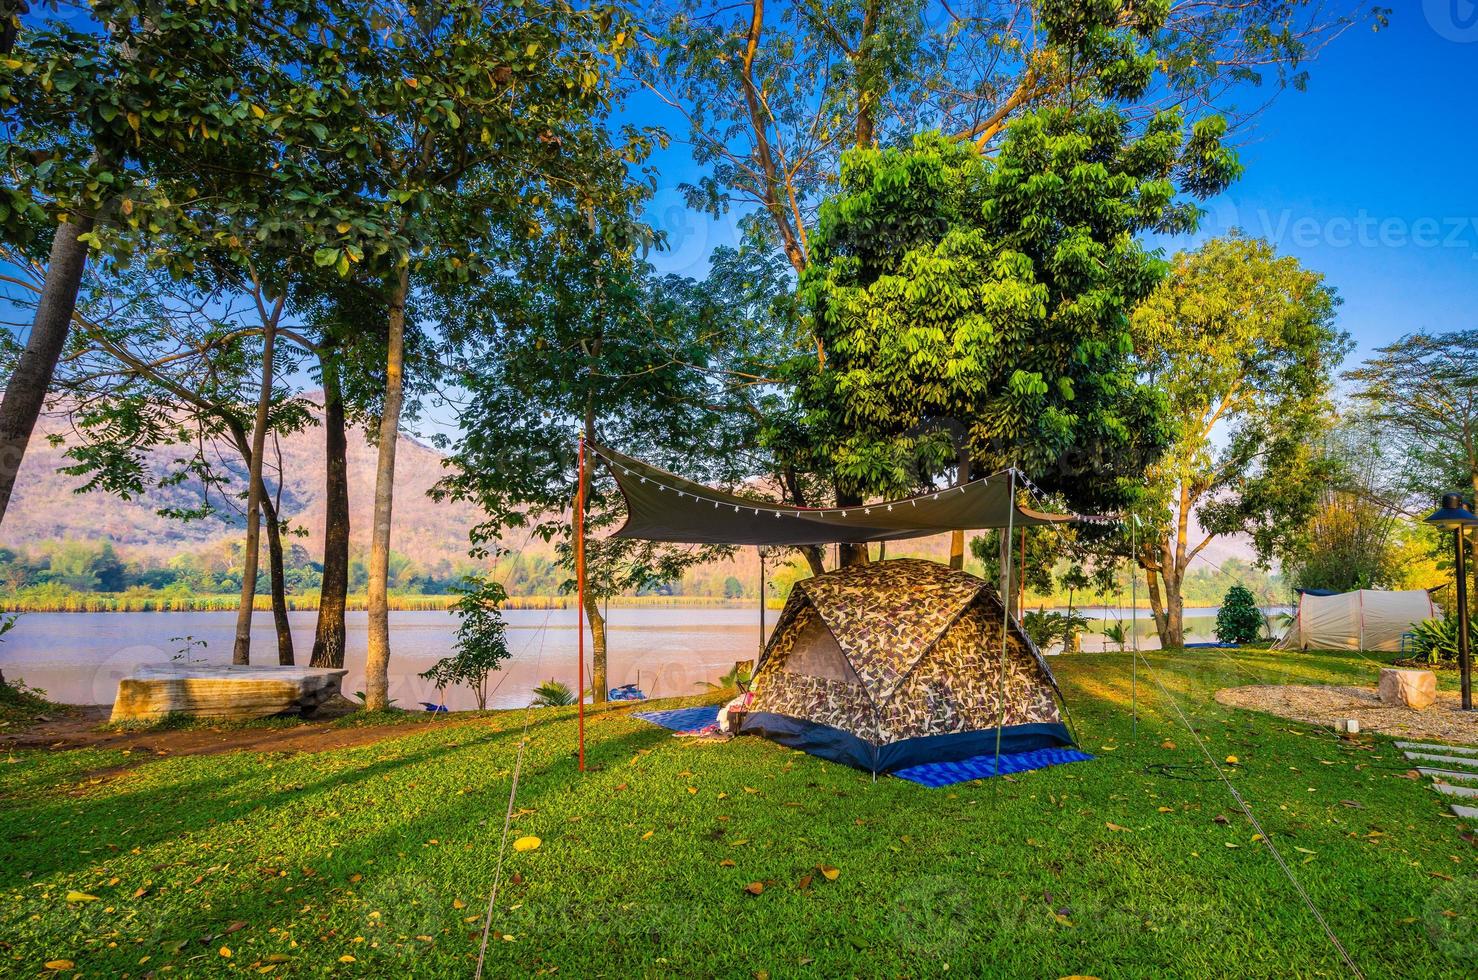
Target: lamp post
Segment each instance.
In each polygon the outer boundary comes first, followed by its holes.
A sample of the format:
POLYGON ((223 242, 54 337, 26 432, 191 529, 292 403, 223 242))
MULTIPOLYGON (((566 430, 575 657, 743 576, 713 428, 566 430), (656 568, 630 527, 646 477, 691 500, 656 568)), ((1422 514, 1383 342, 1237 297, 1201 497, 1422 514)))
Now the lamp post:
POLYGON ((1473 514, 1459 495, 1449 493, 1442 498, 1440 507, 1425 519, 1427 523, 1444 530, 1451 530, 1454 536, 1458 643, 1458 650, 1461 681, 1461 701, 1463 710, 1472 710, 1471 669, 1466 557, 1464 542, 1464 530, 1471 526, 1478 526, 1478 517, 1473 514))

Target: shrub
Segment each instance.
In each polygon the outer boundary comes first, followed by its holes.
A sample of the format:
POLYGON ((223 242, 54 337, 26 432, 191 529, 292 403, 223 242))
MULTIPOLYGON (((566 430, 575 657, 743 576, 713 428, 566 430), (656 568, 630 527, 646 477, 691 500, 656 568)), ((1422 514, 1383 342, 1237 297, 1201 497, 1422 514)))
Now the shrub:
POLYGON ((1073 652, 1076 648, 1077 637, 1088 624, 1086 619, 1077 614, 1027 610, 1021 617, 1020 624, 1023 631, 1039 649, 1045 651, 1055 642, 1061 642, 1065 652, 1073 652))
POLYGON ((460 619, 456 635, 457 653, 440 660, 419 676, 433 682, 440 693, 449 686, 464 684, 474 693, 479 710, 486 710, 489 677, 509 655, 501 609, 506 593, 500 584, 473 575, 467 579, 467 587, 458 590, 459 596, 452 609, 460 619))
MULTIPOLYGON (((1458 626, 1456 617, 1448 616, 1441 619, 1430 619, 1416 625, 1411 629, 1412 637, 1411 648, 1414 654, 1413 659, 1424 659, 1432 665, 1456 663, 1458 655, 1458 626)), ((1470 622, 1470 650, 1478 650, 1478 623, 1470 622)))
POLYGON ((1264 622, 1262 613, 1251 591, 1240 585, 1234 585, 1226 593, 1216 619, 1215 633, 1219 642, 1241 644, 1257 640, 1263 630, 1264 622))
POLYGON ((552 679, 536 686, 533 690, 534 698, 531 703, 533 707, 556 707, 569 706, 575 704, 575 697, 571 689, 564 683, 552 679))

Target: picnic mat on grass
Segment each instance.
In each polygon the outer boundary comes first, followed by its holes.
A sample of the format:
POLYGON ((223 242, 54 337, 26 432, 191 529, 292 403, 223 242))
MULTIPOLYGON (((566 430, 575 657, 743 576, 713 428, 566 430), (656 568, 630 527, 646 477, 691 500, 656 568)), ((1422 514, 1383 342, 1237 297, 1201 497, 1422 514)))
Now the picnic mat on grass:
POLYGON ((662 727, 682 733, 692 734, 704 731, 717 725, 719 707, 712 705, 698 707, 633 713, 636 717, 662 727))
POLYGON ((996 768, 997 757, 993 754, 978 756, 952 762, 928 763, 894 771, 895 776, 922 785, 936 788, 976 779, 988 778, 1001 774, 1015 773, 1068 763, 1093 760, 1093 756, 1075 749, 1051 747, 1017 754, 1002 754, 999 758, 1000 768, 996 768))

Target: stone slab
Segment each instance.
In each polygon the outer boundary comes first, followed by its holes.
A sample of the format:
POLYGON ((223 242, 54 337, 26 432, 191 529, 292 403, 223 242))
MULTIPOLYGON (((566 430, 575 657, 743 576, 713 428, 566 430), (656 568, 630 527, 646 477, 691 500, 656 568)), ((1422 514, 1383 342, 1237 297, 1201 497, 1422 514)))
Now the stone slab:
POLYGON ((1453 780, 1478 781, 1478 772, 1461 772, 1457 771, 1424 767, 1418 766, 1417 771, 1422 775, 1436 779, 1453 780))
POLYGON ((1442 755, 1425 753, 1408 752, 1404 754, 1407 759, 1415 761, 1439 762, 1454 765, 1478 766, 1478 758, 1442 755))
POLYGON ((139 665, 130 676, 121 680, 110 721, 156 721, 170 714, 237 720, 260 718, 290 712, 311 715, 321 704, 340 695, 341 683, 348 670, 324 668, 272 667, 170 663, 139 665))
POLYGON ((1433 784, 1432 788, 1440 793, 1451 796, 1473 798, 1478 797, 1478 787, 1462 785, 1456 785, 1439 782, 1433 784))
POLYGON ((1478 746, 1463 746, 1442 744, 1395 741, 1396 747, 1406 750, 1421 751, 1429 751, 1464 754, 1478 755, 1478 746))

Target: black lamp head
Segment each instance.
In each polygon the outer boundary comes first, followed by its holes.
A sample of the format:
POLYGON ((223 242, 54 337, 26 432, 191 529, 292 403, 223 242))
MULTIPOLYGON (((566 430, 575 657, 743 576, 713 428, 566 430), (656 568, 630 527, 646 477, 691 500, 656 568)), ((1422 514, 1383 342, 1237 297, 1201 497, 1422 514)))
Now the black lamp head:
POLYGON ((1443 529, 1452 530, 1478 525, 1478 518, 1467 507, 1462 497, 1456 494, 1448 494, 1443 496, 1440 507, 1424 519, 1424 522, 1443 529))

